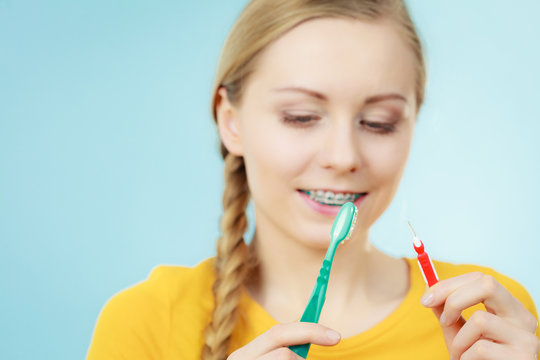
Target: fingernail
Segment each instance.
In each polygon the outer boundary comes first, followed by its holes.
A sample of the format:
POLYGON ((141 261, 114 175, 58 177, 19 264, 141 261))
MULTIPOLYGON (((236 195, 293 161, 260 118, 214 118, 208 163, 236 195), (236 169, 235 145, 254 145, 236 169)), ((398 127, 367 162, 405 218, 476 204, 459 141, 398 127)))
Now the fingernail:
POLYGON ((444 313, 440 316, 440 320, 439 318, 441 325, 447 325, 447 319, 444 313))
POLYGON ((428 306, 432 304, 433 302, 434 297, 432 293, 428 293, 423 296, 422 297, 420 301, 424 306, 428 306))
POLYGON ((336 342, 340 340, 341 338, 340 334, 337 332, 333 330, 326 330, 327 337, 332 341, 336 342))

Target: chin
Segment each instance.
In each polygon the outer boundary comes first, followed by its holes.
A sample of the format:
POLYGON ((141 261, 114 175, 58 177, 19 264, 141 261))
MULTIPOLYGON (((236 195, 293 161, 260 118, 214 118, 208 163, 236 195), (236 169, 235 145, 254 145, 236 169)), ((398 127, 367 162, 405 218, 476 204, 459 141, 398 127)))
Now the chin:
POLYGON ((330 244, 331 240, 330 232, 331 230, 331 224, 328 226, 321 226, 307 225, 306 231, 296 235, 298 241, 307 246, 314 249, 326 250, 330 244))

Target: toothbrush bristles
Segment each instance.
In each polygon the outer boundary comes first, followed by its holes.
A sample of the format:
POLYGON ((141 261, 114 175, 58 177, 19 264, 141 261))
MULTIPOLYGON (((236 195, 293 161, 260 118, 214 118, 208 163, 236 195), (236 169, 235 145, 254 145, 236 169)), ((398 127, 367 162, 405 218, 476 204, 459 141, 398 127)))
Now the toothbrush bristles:
POLYGON ((354 206, 354 212, 352 222, 347 235, 343 241, 343 243, 348 240, 349 240, 352 234, 355 225, 357 220, 358 210, 356 206, 354 206))
POLYGON ((414 237, 417 237, 416 233, 410 222, 411 221, 408 221, 408 225, 414 237))

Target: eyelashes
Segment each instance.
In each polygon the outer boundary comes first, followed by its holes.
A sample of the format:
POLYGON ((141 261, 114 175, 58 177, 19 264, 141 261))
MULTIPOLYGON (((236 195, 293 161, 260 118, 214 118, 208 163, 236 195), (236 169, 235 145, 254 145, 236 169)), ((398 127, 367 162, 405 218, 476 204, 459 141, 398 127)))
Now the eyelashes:
POLYGON ((365 120, 361 120, 360 123, 363 127, 368 127, 371 131, 382 134, 387 134, 395 132, 396 128, 396 121, 391 122, 387 123, 381 122, 372 122, 365 120))
POLYGON ((304 126, 314 122, 321 119, 320 118, 320 117, 312 115, 296 115, 284 114, 282 117, 282 121, 286 123, 287 124, 298 126, 304 126))
MULTIPOLYGON (((371 121, 368 119, 361 119, 359 122, 360 127, 369 131, 376 134, 388 134, 392 133, 396 131, 396 125, 400 119, 393 119, 384 122, 380 121, 371 121)), ((320 116, 314 115, 295 115, 284 113, 281 118, 283 122, 287 125, 297 128, 308 128, 315 125, 321 119, 320 116)))

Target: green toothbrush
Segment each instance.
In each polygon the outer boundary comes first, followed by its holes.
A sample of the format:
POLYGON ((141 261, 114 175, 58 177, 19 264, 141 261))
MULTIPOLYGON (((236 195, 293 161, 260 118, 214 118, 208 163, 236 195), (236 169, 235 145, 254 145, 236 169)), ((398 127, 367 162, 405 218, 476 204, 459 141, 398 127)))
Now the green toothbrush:
MULTIPOLYGON (((341 208, 334 221, 331 231, 331 241, 318 276, 315 286, 302 316, 299 322, 308 322, 317 323, 319 319, 325 299, 326 291, 331 268, 334 256, 339 244, 346 240, 350 237, 356 221, 358 211, 355 205, 350 202, 346 202, 341 208)), ((311 343, 289 346, 293 352, 306 359, 311 343)))

